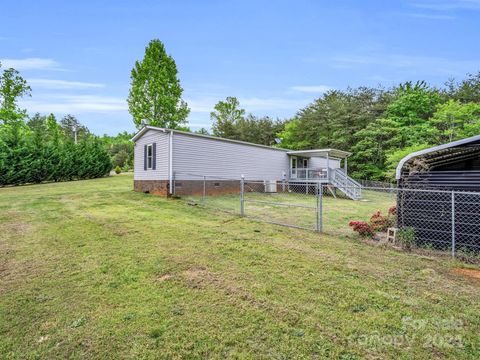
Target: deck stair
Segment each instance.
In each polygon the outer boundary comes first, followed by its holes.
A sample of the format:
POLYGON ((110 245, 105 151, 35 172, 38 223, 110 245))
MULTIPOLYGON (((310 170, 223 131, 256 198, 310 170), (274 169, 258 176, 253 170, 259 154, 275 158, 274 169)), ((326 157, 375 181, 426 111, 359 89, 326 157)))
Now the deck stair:
POLYGON ((362 198, 362 188, 361 184, 360 184, 344 173, 343 169, 330 169, 329 182, 351 199, 358 200, 362 198))

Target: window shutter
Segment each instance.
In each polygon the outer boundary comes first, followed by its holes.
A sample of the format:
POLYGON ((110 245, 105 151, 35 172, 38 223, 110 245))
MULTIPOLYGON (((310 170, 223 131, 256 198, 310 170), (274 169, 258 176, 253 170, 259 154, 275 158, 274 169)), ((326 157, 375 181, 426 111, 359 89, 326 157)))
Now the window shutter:
POLYGON ((144 169, 146 172, 147 168, 147 145, 144 145, 144 169))
POLYGON ((156 143, 154 142, 152 146, 152 169, 155 170, 156 170, 156 143))

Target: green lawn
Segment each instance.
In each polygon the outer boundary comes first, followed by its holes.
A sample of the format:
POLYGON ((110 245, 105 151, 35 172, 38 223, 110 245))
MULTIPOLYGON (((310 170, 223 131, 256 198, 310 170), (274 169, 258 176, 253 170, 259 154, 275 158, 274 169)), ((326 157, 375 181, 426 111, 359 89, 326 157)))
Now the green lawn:
MULTIPOLYGON (((341 359, 372 358, 454 358, 475 359, 480 357, 480 280, 457 274, 453 269, 463 265, 444 258, 426 258, 344 238, 341 231, 335 236, 265 224, 173 200, 132 192, 132 175, 121 175, 103 179, 0 189, 0 358, 218 358, 334 358, 341 359)), ((331 210, 339 216, 329 215, 341 224, 354 202, 329 199, 331 210)))
MULTIPOLYGON (((254 219, 310 229, 316 229, 316 212, 317 200, 315 195, 307 195, 301 192, 291 192, 267 194, 258 192, 250 192, 246 189, 245 198, 245 215, 254 219)), ((323 226, 324 232, 334 235, 355 235, 348 225, 350 220, 361 220, 368 221, 376 211, 380 211, 384 215, 388 214, 388 209, 396 204, 396 194, 383 191, 369 191, 362 192, 362 200, 354 201, 345 197, 338 190, 338 197, 334 198, 327 190, 322 198, 323 226)), ((240 202, 239 195, 208 196, 208 193, 203 204, 209 208, 225 210, 238 214, 240 213, 240 202)), ((185 196, 186 200, 201 204, 202 196, 185 196)))

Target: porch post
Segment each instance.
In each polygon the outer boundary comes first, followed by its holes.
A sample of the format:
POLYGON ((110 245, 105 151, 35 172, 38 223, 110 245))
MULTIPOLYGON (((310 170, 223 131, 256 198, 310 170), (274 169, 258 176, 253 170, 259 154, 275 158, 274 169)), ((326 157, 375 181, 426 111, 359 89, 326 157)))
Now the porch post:
POLYGON ((329 158, 329 154, 327 151, 327 157, 326 155, 327 163, 327 181, 330 181, 330 167, 329 162, 330 164, 329 158))
POLYGON ((344 161, 344 165, 345 175, 349 174, 347 173, 348 169, 348 157, 345 157, 344 161))

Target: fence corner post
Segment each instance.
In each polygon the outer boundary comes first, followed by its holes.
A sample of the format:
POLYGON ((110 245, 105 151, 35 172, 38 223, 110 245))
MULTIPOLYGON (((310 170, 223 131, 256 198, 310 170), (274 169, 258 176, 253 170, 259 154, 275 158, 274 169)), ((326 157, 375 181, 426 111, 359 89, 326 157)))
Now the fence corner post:
POLYGON ((321 232, 323 232, 323 185, 319 183, 316 183, 316 213, 316 231, 321 232))
POLYGON ((452 257, 455 257, 455 191, 452 190, 451 195, 451 223, 452 231, 451 236, 452 234, 452 257))
POLYGON ((240 183, 240 216, 244 216, 245 209, 244 208, 244 176, 242 173, 240 183))

